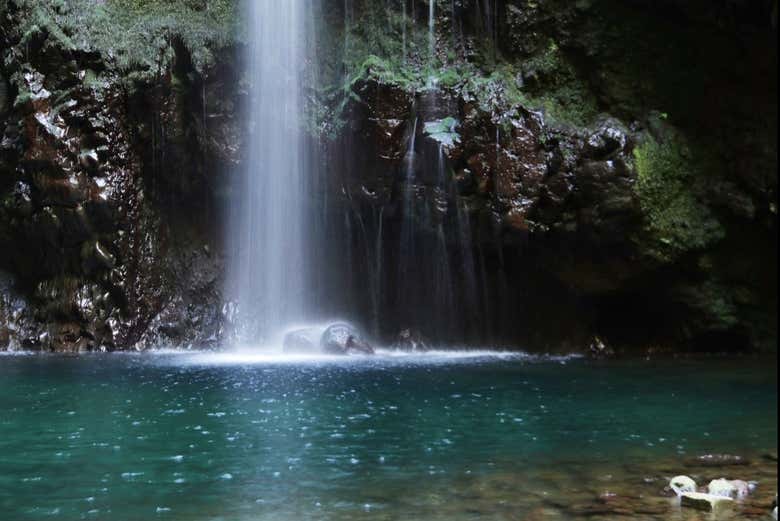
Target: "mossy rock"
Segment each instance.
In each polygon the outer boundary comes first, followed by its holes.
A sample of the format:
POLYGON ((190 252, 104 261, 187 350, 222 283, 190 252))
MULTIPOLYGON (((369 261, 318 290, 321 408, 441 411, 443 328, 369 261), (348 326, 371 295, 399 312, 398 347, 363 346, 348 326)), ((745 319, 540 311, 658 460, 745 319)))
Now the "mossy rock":
POLYGON ((648 239, 644 245, 651 255, 663 261, 672 261, 687 252, 706 248, 724 237, 725 230, 706 202, 704 197, 706 179, 702 161, 679 135, 666 136, 663 142, 649 135, 634 151, 637 178, 635 189, 646 219, 648 239))

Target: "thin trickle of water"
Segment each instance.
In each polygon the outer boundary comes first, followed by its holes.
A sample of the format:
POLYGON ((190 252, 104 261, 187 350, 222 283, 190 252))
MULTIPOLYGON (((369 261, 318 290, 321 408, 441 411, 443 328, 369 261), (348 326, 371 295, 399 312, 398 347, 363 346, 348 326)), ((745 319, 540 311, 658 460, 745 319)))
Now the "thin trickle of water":
POLYGON ((381 300, 382 288, 383 266, 383 246, 384 212, 384 207, 380 207, 378 214, 377 231, 375 241, 375 260, 372 295, 373 327, 373 333, 376 337, 380 337, 381 323, 381 300))
POLYGON ((496 123, 496 134, 495 151, 496 155, 495 162, 495 168, 494 177, 498 176, 498 171, 500 167, 501 151, 501 140, 500 127, 500 123, 496 123))
POLYGON ((207 105, 206 88, 205 77, 204 79, 202 89, 202 122, 204 127, 204 131, 207 130, 207 105))
POLYGON ((309 186, 306 171, 306 149, 301 129, 303 106, 302 85, 304 79, 307 46, 306 13, 309 4, 303 0, 288 0, 282 3, 271 0, 255 0, 247 7, 253 40, 249 48, 249 74, 252 85, 251 100, 247 108, 248 128, 248 152, 240 181, 239 201, 231 222, 232 253, 229 291, 239 305, 239 335, 246 341, 268 340, 287 323, 308 318, 312 293, 309 280, 312 269, 310 258, 314 240, 307 208, 309 186))
MULTIPOLYGON (((438 147, 437 162, 437 200, 437 209, 440 215, 437 227, 437 245, 436 258, 439 266, 435 296, 435 304, 445 318, 442 325, 449 329, 453 324, 454 299, 452 295, 454 283, 450 266, 450 254, 448 250, 448 240, 444 225, 449 206, 447 198, 447 181, 445 169, 445 161, 443 148, 441 143, 438 147)), ((437 332, 441 335, 447 334, 447 330, 437 332)))
MULTIPOLYGON (((479 295, 482 305, 482 325, 487 338, 493 338, 493 326, 494 318, 491 311, 491 297, 488 285, 483 283, 481 286, 481 294, 479 295)), ((486 282, 487 278, 487 270, 485 254, 483 246, 483 241, 479 240, 478 243, 479 265, 481 280, 486 282)))
POLYGON ((477 274, 474 256, 470 219, 466 204, 459 199, 455 183, 451 183, 451 199, 455 202, 456 208, 460 265, 463 284, 462 315, 474 319, 480 318, 479 322, 484 321, 484 316, 480 315, 477 274))
POLYGON ((491 47, 493 54, 493 59, 497 58, 498 23, 498 4, 497 0, 483 0, 481 4, 481 8, 484 18, 484 28, 491 43, 491 47))
MULTIPOLYGON (((403 182, 403 210, 399 250, 400 258, 398 264, 399 269, 398 280, 402 281, 406 280, 408 271, 413 268, 410 263, 414 257, 415 243, 414 231, 415 223, 414 207, 415 173, 414 169, 416 141, 418 119, 415 118, 412 126, 408 149, 404 159, 403 182)), ((402 301, 403 296, 399 294, 399 302, 402 301)), ((403 292, 400 283, 397 288, 403 292)))

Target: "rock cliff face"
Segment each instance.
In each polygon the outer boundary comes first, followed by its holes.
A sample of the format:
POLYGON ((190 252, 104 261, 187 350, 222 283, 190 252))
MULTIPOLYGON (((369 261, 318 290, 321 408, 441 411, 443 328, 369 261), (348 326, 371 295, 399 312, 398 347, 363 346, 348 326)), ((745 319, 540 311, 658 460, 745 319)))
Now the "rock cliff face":
MULTIPOLYGON (((317 81, 311 90, 309 130, 323 158, 318 203, 333 250, 327 252, 342 308, 382 339, 408 328, 448 343, 491 343, 549 350, 632 349, 772 350, 776 342, 777 108, 776 2, 764 2, 470 1, 436 2, 434 32, 428 33, 428 4, 358 0, 346 3, 323 1, 313 13, 319 35, 317 81)), ((174 22, 147 30, 163 36, 145 59, 125 60, 119 42, 112 48, 81 26, 76 12, 14 0, 0 10, 4 59, 0 72, 0 347, 69 351, 222 344, 230 335, 230 309, 221 296, 224 257, 222 216, 231 199, 230 173, 244 158, 241 110, 247 90, 240 66, 241 32, 204 37, 202 8, 171 2, 174 22)), ((83 3, 97 12, 119 5, 83 3)), ((127 8, 121 23, 139 16, 127 8)))
POLYGON ((89 46, 73 44, 60 30, 55 12, 12 1, 2 13, 3 56, 0 161, 0 269, 0 347, 62 351, 78 351, 140 348, 153 345, 216 345, 221 325, 219 222, 215 202, 240 142, 232 108, 224 107, 234 94, 235 74, 228 64, 213 68, 208 78, 195 73, 188 51, 179 39, 170 39, 166 66, 151 74, 135 76, 89 46), (31 17, 43 19, 31 24, 31 17))

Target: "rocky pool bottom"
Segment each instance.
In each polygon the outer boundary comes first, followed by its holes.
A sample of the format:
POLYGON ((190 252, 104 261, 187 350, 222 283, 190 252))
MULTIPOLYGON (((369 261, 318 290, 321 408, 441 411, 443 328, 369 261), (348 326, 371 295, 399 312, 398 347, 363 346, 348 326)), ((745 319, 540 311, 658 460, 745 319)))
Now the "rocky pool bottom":
POLYGON ((66 519, 277 520, 293 519, 560 520, 572 519, 711 520, 713 515, 679 507, 667 485, 671 477, 686 473, 702 485, 721 477, 759 482, 754 493, 723 519, 768 519, 777 488, 777 360, 729 359, 594 362, 578 359, 472 352, 342 358, 316 357, 280 357, 264 353, 216 354, 99 355, 74 358, 47 356, 0 356, 0 510, 6 520, 66 519))

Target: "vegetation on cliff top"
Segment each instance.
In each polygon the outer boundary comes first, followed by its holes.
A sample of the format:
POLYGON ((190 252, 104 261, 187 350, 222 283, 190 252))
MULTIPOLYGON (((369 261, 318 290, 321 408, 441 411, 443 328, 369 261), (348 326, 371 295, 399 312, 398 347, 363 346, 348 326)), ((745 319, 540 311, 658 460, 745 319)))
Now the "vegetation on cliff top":
POLYGON ((64 49, 99 52, 107 62, 126 72, 139 74, 152 73, 164 68, 171 57, 171 41, 179 38, 191 53, 194 65, 202 70, 214 62, 213 49, 232 43, 241 34, 236 21, 237 2, 233 0, 108 0, 102 4, 90 0, 48 0, 11 0, 21 12, 20 43, 25 46, 38 39, 53 38, 51 43, 64 49))
POLYGON ((318 59, 324 103, 337 107, 333 119, 340 118, 339 102, 353 95, 355 83, 373 80, 414 93, 434 87, 453 92, 475 101, 486 111, 504 112, 520 105, 545 112, 550 122, 586 126, 598 113, 595 100, 563 51, 550 37, 533 54, 522 58, 503 55, 489 34, 464 35, 453 20, 449 9, 439 9, 433 36, 435 43, 431 54, 431 34, 425 20, 414 19, 415 13, 400 11, 400 7, 368 0, 360 6, 354 6, 346 13, 322 12, 322 23, 328 30, 318 30, 318 59))

